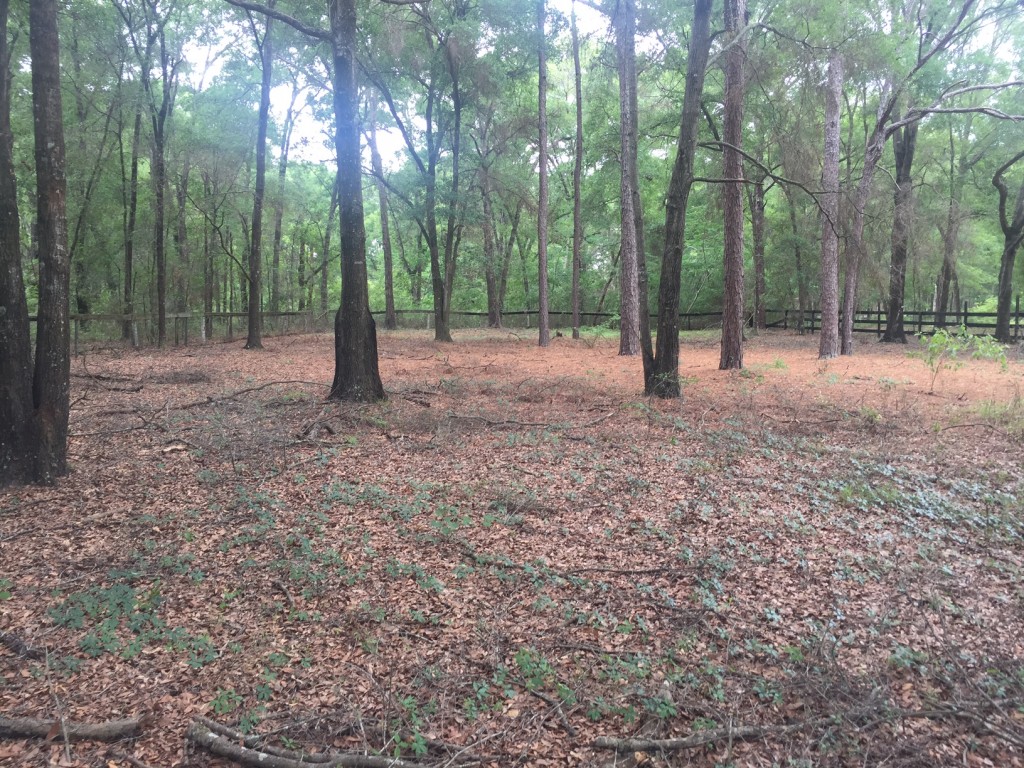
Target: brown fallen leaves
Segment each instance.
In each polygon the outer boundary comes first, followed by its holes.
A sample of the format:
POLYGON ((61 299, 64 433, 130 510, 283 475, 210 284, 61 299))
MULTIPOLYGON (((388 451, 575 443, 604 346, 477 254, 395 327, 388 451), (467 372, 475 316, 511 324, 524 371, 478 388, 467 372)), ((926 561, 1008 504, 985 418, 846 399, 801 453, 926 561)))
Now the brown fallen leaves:
POLYGON ((260 740, 232 744, 295 754, 379 755, 427 765, 734 765, 1022 764, 1021 465, 1020 367, 975 363, 942 375, 937 397, 923 394, 928 370, 901 350, 867 348, 854 359, 818 364, 811 339, 772 333, 751 342, 744 373, 718 372, 713 340, 684 341, 684 399, 662 403, 642 398, 638 361, 616 356, 614 341, 556 339, 546 351, 510 336, 467 335, 452 347, 406 331, 380 339, 388 402, 355 406, 323 403, 332 368, 329 337, 276 338, 260 353, 222 344, 163 352, 101 352, 75 364, 71 476, 54 489, 21 489, 0 495, 0 694, 2 717, 96 722, 150 716, 150 725, 117 756, 91 742, 0 741, 0 763, 29 766, 49 761, 91 766, 224 764, 183 739, 198 715, 260 740))

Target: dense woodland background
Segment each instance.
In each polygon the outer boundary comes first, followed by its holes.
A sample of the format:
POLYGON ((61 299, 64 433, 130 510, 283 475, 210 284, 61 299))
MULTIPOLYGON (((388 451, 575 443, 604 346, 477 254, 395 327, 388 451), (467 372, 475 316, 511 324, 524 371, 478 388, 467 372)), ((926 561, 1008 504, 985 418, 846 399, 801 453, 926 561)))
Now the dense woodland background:
MULTIPOLYGON (((262 309, 332 311, 339 305, 340 276, 331 127, 330 49, 285 24, 215 0, 114 0, 66 3, 60 12, 73 312, 153 314, 163 294, 167 313, 245 312, 256 284, 262 309), (271 98, 264 150, 259 151, 261 90, 271 98), (250 255, 256 247, 263 279, 251 283, 250 255), (264 183, 263 211, 254 225, 254 192, 264 183)), ((1024 148, 1024 125, 1004 117, 1024 113, 1021 77, 1024 24, 1016 3, 784 2, 752 5, 747 14, 743 126, 746 307, 818 307, 824 104, 828 60, 838 53, 844 62, 840 123, 840 250, 847 249, 869 140, 887 98, 896 93, 887 126, 928 108, 886 143, 863 210, 865 245, 857 304, 868 308, 888 301, 898 190, 910 183, 905 297, 908 310, 969 305, 994 309, 1005 237, 993 176, 1024 148), (909 145, 911 156, 899 165, 893 149, 909 145)), ((535 3, 452 0, 397 6, 375 1, 359 5, 364 184, 372 308, 429 308, 442 283, 453 308, 484 312, 538 308, 538 17, 535 3), (441 272, 431 281, 431 251, 441 272)), ((610 22, 619 7, 586 4, 578 34, 582 125, 580 296, 583 312, 618 312, 620 299, 620 63, 610 22)), ((650 296, 654 310, 665 224, 664 203, 678 134, 692 6, 652 1, 636 6, 637 163, 650 296)), ((549 213, 547 252, 551 310, 571 309, 576 94, 569 4, 546 8, 549 213)), ((724 302, 722 161, 724 36, 717 34, 708 66, 682 270, 682 311, 718 311, 724 302)), ((31 106, 27 50, 27 3, 13 2, 10 19, 13 126, 25 256, 34 249, 31 106)), ((1024 162, 1004 170, 1009 224, 1024 204, 1024 162)), ((323 25, 323 2, 269 4, 310 26, 323 25)), ((31 305, 35 291, 34 261, 24 258, 31 305)), ((712 31, 724 26, 718 8, 712 11, 712 31)))

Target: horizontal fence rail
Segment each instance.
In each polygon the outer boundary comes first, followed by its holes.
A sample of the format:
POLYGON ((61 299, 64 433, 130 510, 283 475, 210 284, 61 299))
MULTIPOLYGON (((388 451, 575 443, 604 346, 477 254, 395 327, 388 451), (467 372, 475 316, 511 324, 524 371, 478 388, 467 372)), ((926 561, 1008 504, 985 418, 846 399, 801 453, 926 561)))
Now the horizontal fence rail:
MULTIPOLYGON (((151 313, 119 314, 91 314, 71 313, 74 352, 78 353, 80 344, 121 341, 135 346, 156 343, 157 316, 151 313)), ((187 313, 166 313, 167 343, 177 346, 215 340, 228 341, 247 335, 248 313, 237 312, 187 313)), ((335 312, 288 311, 263 313, 263 336, 332 331, 335 312)), ((821 311, 817 309, 766 309, 766 324, 768 328, 814 333, 821 330, 821 311)), ((989 334, 995 331, 997 314, 992 312, 970 312, 966 305, 946 313, 945 328, 965 327, 972 333, 989 334)), ((887 325, 887 312, 880 307, 856 312, 853 329, 855 333, 882 335, 887 325)), ((909 334, 931 334, 939 327, 935 311, 904 311, 904 329, 909 334)), ((722 313, 718 312, 680 313, 680 329, 685 332, 721 328, 722 313)), ((395 310, 399 328, 434 328, 434 314, 431 308, 395 310)), ((449 322, 453 329, 486 328, 490 313, 482 311, 450 311, 449 322)), ((512 310, 501 313, 501 327, 511 330, 536 327, 538 313, 533 310, 512 310)), ((619 315, 607 312, 585 312, 580 315, 581 326, 617 329, 619 315)), ((549 312, 550 326, 554 329, 572 327, 572 312, 549 312)), ((1019 339, 1022 319, 1019 298, 1009 321, 1013 339, 1019 339)), ((372 313, 380 325, 384 315, 384 311, 372 313)), ((753 315, 748 315, 748 325, 753 326, 753 315)))

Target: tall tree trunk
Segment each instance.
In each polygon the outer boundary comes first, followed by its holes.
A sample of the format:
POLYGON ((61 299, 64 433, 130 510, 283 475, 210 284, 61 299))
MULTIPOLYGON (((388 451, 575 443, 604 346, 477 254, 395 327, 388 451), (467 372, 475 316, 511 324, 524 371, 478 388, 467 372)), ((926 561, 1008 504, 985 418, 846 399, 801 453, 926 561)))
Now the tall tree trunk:
POLYGON ((581 286, 583 229, 582 222, 582 203, 581 186, 584 151, 582 94, 582 84, 579 39, 576 19, 575 0, 572 0, 571 13, 570 17, 574 71, 575 101, 576 113, 573 179, 573 235, 571 300, 572 306, 572 339, 579 339, 581 319, 581 286))
POLYGON ((280 312, 280 261, 283 235, 284 202, 286 191, 286 180, 290 148, 295 119, 295 105, 301 90, 296 80, 293 84, 292 94, 286 114, 279 147, 278 177, 277 194, 274 204, 274 227, 271 271, 270 312, 280 312))
POLYGON ((750 188, 749 195, 749 201, 751 208, 751 231, 753 243, 754 285, 754 327, 758 330, 763 330, 767 327, 765 298, 766 290, 765 259, 765 194, 763 178, 759 178, 750 188))
POLYGON ((906 275, 910 235, 912 224, 913 190, 911 171, 916 145, 918 122, 898 128, 893 137, 896 163, 896 189, 894 195, 894 217, 891 240, 890 280, 886 328, 881 341, 903 343, 907 342, 904 326, 904 306, 906 275))
POLYGON ((488 328, 502 328, 502 309, 500 283, 501 267, 496 240, 494 214, 490 186, 490 170, 487 164, 480 164, 480 187, 483 212, 482 226, 484 257, 485 282, 487 295, 488 328))
POLYGON ((720 364, 722 370, 743 368, 743 329, 745 309, 744 296, 744 256, 743 245, 744 233, 743 192, 742 188, 743 168, 742 157, 737 149, 742 145, 743 100, 744 96, 744 64, 747 49, 745 32, 746 0, 726 0, 724 14, 727 34, 732 45, 727 54, 723 132, 725 146, 723 150, 723 174, 727 180, 724 186, 724 294, 720 364))
POLYGON ((840 146, 840 115, 843 78, 843 59, 837 51, 833 51, 829 58, 825 105, 825 130, 822 178, 821 213, 822 231, 821 254, 820 302, 822 321, 819 349, 819 359, 832 359, 840 353, 838 288, 839 282, 839 168, 840 146))
POLYGON ((1001 255, 997 294, 997 312, 995 337, 999 342, 1007 343, 1011 342, 1010 322, 1013 272, 1016 254, 1024 238, 1024 180, 1018 192, 1012 214, 1007 214, 1007 204, 1009 200, 1009 191, 1003 175, 1015 164, 1024 158, 1023 150, 998 169, 993 178, 993 184, 997 189, 999 196, 999 221, 1004 237, 1004 243, 1001 255))
POLYGON ((181 172, 176 189, 176 225, 174 238, 178 259, 177 269, 175 271, 175 304, 176 312, 183 313, 189 310, 189 301, 190 260, 187 233, 186 207, 188 196, 188 188, 191 165, 190 156, 186 150, 181 172))
POLYGON ((356 71, 356 43, 357 21, 355 0, 330 0, 333 65, 334 107, 336 123, 335 139, 338 174, 338 192, 341 234, 342 291, 341 304, 335 318, 335 373, 329 397, 337 400, 374 401, 384 399, 385 394, 379 373, 376 328, 369 306, 365 227, 362 200, 362 178, 356 71))
POLYGON ((30 424, 33 412, 30 325, 21 261, 20 223, 13 151, 14 147, 10 118, 11 96, 11 53, 8 41, 9 0, 0 0, 0 305, 7 311, 0 313, 0 486, 32 479, 34 464, 30 450, 30 424))
POLYGON ((39 268, 39 294, 34 375, 32 387, 34 408, 31 453, 34 457, 33 480, 47 484, 67 473, 67 438, 70 402, 70 348, 69 303, 70 267, 66 211, 65 149, 63 132, 57 13, 57 0, 36 0, 30 4, 30 49, 32 64, 33 113, 34 122, 39 268))
MULTIPOLYGON (((273 69, 272 21, 267 16, 262 39, 252 21, 252 31, 261 59, 262 78, 255 151, 256 173, 248 266, 249 282, 248 333, 244 349, 262 349, 262 251, 263 211, 266 183, 266 172, 267 138, 273 69)), ((267 7, 273 8, 277 0, 267 0, 267 7)))
POLYGON ((371 162, 378 193, 384 266, 385 288, 385 330, 397 330, 397 317, 395 308, 393 274, 393 257, 389 221, 389 207, 386 187, 383 180, 383 166, 376 139, 377 121, 377 99, 373 98, 370 119, 370 137, 371 162))
MULTIPOLYGON (((458 252, 458 244, 461 238, 462 224, 459 212, 462 117, 463 104, 460 81, 460 69, 459 56, 449 39, 445 49, 446 58, 451 79, 452 118, 452 171, 449 192, 444 255, 444 294, 446 298, 443 309, 445 329, 450 328, 450 316, 458 252)), ((465 9, 466 5, 459 3, 456 8, 465 9)))
POLYGON ((685 88, 676 154, 666 199, 666 223, 659 292, 657 346, 655 355, 650 362, 645 360, 645 392, 661 397, 678 397, 680 393, 679 370, 679 318, 682 256, 685 243, 686 209, 694 175, 693 170, 702 95, 711 41, 710 26, 711 0, 695 0, 693 22, 691 28, 685 88))
MULTIPOLYGON (((797 322, 797 329, 800 334, 804 333, 805 314, 808 309, 809 299, 809 291, 806 271, 803 264, 802 251, 802 238, 798 225, 796 204, 793 193, 788 186, 783 186, 784 192, 787 200, 794 254, 794 264, 797 282, 798 309, 797 322)), ((835 296, 838 297, 838 273, 835 277, 835 296)), ((838 251, 835 256, 836 264, 836 270, 838 270, 838 251)), ((838 329, 838 310, 836 308, 836 325, 838 329)), ((838 309, 838 302, 837 297, 833 302, 838 309)))
POLYGON ((331 245, 335 222, 339 209, 340 177, 336 176, 333 188, 327 223, 324 233, 322 245, 322 256, 320 263, 310 275, 307 300, 308 308, 311 312, 313 307, 312 296, 312 278, 319 272, 320 310, 325 313, 329 310, 328 288, 330 271, 330 266, 333 256, 331 245))
POLYGON ((538 343, 542 348, 550 344, 550 334, 548 309, 548 265, 547 252, 549 204, 548 197, 548 131, 546 97, 547 93, 546 36, 546 0, 537 0, 536 6, 538 42, 538 180, 539 184, 538 199, 538 343))
POLYGON ((631 92, 636 86, 636 7, 633 0, 618 0, 612 21, 615 31, 615 57, 618 65, 619 91, 619 355, 640 355, 640 286, 637 272, 639 259, 633 191, 633 180, 635 176, 637 144, 631 92))
MULTIPOLYGON (((124 216, 124 263, 122 312, 126 315, 134 315, 134 247, 137 217, 139 178, 139 159, 142 119, 141 105, 136 107, 133 126, 127 195, 124 216)), ((122 338, 127 341, 136 341, 135 326, 134 319, 124 321, 122 328, 122 338)))

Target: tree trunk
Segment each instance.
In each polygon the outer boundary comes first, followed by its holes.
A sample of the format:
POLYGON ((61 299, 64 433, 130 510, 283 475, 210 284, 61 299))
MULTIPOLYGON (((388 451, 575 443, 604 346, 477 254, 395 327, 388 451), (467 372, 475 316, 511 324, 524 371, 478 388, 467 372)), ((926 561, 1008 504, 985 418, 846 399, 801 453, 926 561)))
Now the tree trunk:
POLYGON ((896 189, 894 195, 894 217, 891 240, 890 280, 886 328, 881 341, 886 342, 907 343, 904 325, 904 299, 910 234, 912 226, 913 189, 911 171, 916 145, 918 122, 899 128, 893 136, 896 165, 896 189))
POLYGON ((190 260, 187 235, 186 209, 188 196, 188 186, 191 167, 190 158, 186 151, 176 190, 176 224, 174 238, 178 259, 177 267, 175 271, 175 312, 182 313, 189 311, 190 260))
POLYGON ((280 311, 280 262, 283 234, 284 199, 286 192, 286 180, 291 139, 295 120, 295 106, 300 90, 298 83, 294 81, 292 92, 283 127, 279 149, 277 197, 274 202, 274 228, 271 272, 270 311, 275 313, 280 311))
POLYGON ((572 309, 572 339, 580 339, 581 303, 582 242, 583 238, 581 182, 584 157, 584 149, 581 70, 579 41, 575 9, 575 0, 573 0, 570 15, 574 73, 575 97, 576 114, 573 180, 573 235, 571 299, 572 309))
POLYGON ((620 287, 620 336, 619 355, 631 356, 640 354, 640 304, 638 268, 639 259, 633 185, 636 172, 637 137, 635 131, 636 122, 633 110, 635 101, 631 94, 636 88, 635 50, 635 0, 619 0, 613 18, 619 86, 620 118, 620 287))
POLYGON ((1023 150, 998 169, 993 178, 993 185, 997 188, 999 196, 999 222, 1004 235, 1003 251, 1001 255, 997 294, 997 312, 995 337, 999 342, 1008 343, 1012 341, 1010 326, 1013 272, 1016 254, 1024 237, 1024 180, 1018 192, 1012 215, 1008 215, 1009 190, 1003 177, 1006 171, 1024 157, 1023 150))
POLYGON ((338 192, 341 234, 342 290, 341 305, 335 318, 335 373, 329 397, 336 400, 373 401, 385 399, 385 392, 379 375, 376 327, 369 308, 365 229, 362 200, 362 178, 356 70, 356 43, 357 21, 355 0, 330 0, 333 65, 334 107, 336 122, 335 140, 338 172, 338 192))
POLYGON ((548 155, 548 131, 546 97, 547 93, 546 36, 546 0, 537 0, 538 66, 539 83, 538 88, 538 180, 539 184, 538 197, 538 344, 542 347, 548 346, 550 342, 548 295, 548 264, 547 253, 549 204, 547 159, 548 155))
POLYGON ((383 179, 383 166, 376 139, 377 121, 377 101, 374 97, 370 118, 370 131, 369 140, 372 167, 378 193, 384 266, 385 288, 385 330, 397 330, 397 319, 394 298, 393 275, 393 257, 388 214, 389 209, 387 192, 383 179))
POLYGON ((742 145, 742 132, 744 85, 744 63, 747 48, 744 29, 746 13, 746 0, 726 0, 724 12, 727 34, 732 45, 727 54, 723 130, 723 175, 727 180, 724 186, 724 294, 720 364, 720 370, 739 369, 743 367, 744 283, 744 254, 743 247, 744 223, 742 182, 743 172, 742 157, 737 149, 742 145))
POLYGON ((680 393, 679 369, 679 318, 682 256, 685 242, 686 208, 693 181, 693 167, 704 82, 711 41, 710 26, 711 0, 695 0, 693 23, 691 29, 685 89, 676 154, 666 200, 665 244, 662 258, 659 294, 657 344, 655 356, 649 363, 645 359, 645 392, 661 397, 678 397, 680 393))
POLYGON ((30 452, 30 423, 33 411, 30 327, 21 260, 20 227, 10 114, 11 100, 10 51, 8 37, 9 0, 0 0, 0 306, 7 308, 0 315, 0 486, 32 479, 34 467, 33 457, 30 452))
POLYGON ((758 330, 763 330, 767 327, 765 298, 766 288, 765 263, 765 195, 763 178, 759 178, 750 188, 751 224, 751 231, 753 243, 753 259, 755 276, 754 283, 754 327, 758 330))
MULTIPOLYGON (((804 334, 805 313, 808 309, 809 301, 809 291, 806 273, 803 265, 802 250, 802 240, 798 225, 796 204, 792 192, 788 186, 783 186, 788 205, 791 230, 793 240, 794 262, 797 284, 798 307, 797 324, 798 333, 804 334)), ((836 274, 835 283, 835 295, 838 296, 838 277, 836 274)), ((838 329, 838 313, 836 309, 836 325, 838 329)), ((838 269, 838 253, 836 259, 836 269, 838 269)), ((834 302, 838 308, 837 297, 834 302)))
POLYGON ((488 164, 482 163, 480 167, 480 187, 483 212, 482 226, 484 257, 484 266, 487 297, 488 328, 502 328, 502 308, 500 286, 501 267, 496 240, 495 223, 490 186, 490 170, 488 164))
POLYGON ((839 172, 840 148, 840 115, 843 78, 843 59, 837 51, 833 51, 829 59, 825 106, 825 128, 822 179, 821 211, 822 233, 821 254, 820 303, 822 318, 819 346, 819 359, 832 359, 840 353, 838 288, 839 282, 839 172))
MULTIPOLYGON (((260 54, 262 77, 255 151, 256 171, 248 267, 249 280, 248 334, 244 349, 262 349, 262 237, 263 211, 266 183, 266 172, 267 138, 273 66, 272 21, 268 16, 265 21, 264 33, 261 41, 253 21, 253 36, 260 54)), ((276 0, 267 0, 268 7, 273 8, 276 0)))
MULTIPOLYGON (((138 202, 139 158, 142 118, 142 111, 140 106, 136 108, 134 116, 127 196, 124 218, 124 263, 122 312, 126 315, 134 315, 134 245, 136 229, 138 202)), ((136 341, 134 320, 126 320, 122 327, 122 338, 127 341, 136 341)))
POLYGON ((57 0, 36 0, 30 4, 30 49, 32 64, 33 113, 34 120, 39 270, 39 294, 34 375, 32 388, 34 409, 30 454, 34 456, 32 479, 43 484, 67 473, 67 438, 70 401, 70 351, 69 300, 70 266, 67 237, 65 159, 62 113, 57 12, 57 0))

